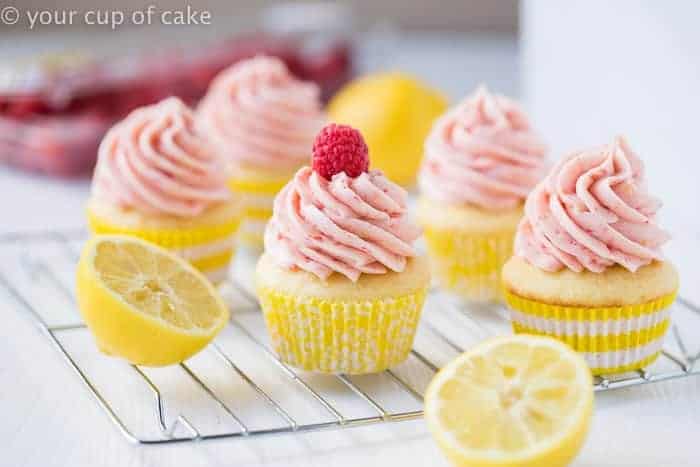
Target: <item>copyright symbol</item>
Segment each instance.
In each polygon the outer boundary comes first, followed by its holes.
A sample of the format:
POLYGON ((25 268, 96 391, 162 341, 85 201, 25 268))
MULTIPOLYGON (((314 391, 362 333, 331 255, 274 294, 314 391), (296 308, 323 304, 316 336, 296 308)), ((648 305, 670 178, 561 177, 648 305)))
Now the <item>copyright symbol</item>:
POLYGON ((0 21, 6 25, 15 25, 19 20, 20 16, 20 12, 16 7, 12 6, 6 6, 0 10, 0 21))

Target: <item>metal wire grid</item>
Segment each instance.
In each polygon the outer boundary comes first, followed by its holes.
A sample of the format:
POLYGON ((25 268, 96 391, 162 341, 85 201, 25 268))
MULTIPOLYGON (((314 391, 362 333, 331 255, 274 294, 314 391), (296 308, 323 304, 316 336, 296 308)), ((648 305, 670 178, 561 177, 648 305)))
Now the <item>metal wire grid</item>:
MULTIPOLYGON (((289 385, 295 385, 314 400, 331 420, 300 422, 234 361, 215 341, 210 347, 212 353, 258 395, 261 405, 259 410, 268 410, 275 414, 281 423, 272 427, 250 428, 187 362, 180 363, 180 367, 190 379, 205 392, 239 429, 213 433, 203 433, 186 415, 180 414, 168 424, 166 414, 166 402, 162 390, 141 367, 129 365, 132 372, 143 381, 152 394, 153 402, 153 413, 160 431, 160 437, 146 437, 135 434, 100 390, 61 339, 62 334, 74 332, 87 332, 84 323, 49 324, 32 304, 30 298, 23 293, 0 270, 0 284, 28 315, 65 360, 122 435, 132 443, 149 445, 231 438, 244 438, 256 436, 313 431, 415 419, 423 416, 422 405, 423 394, 420 386, 392 369, 382 373, 394 384, 395 390, 411 397, 417 407, 410 410, 394 410, 387 408, 372 394, 357 384, 348 375, 322 376, 337 381, 371 410, 374 415, 355 417, 346 416, 333 404, 329 398, 306 381, 307 375, 286 365, 268 347, 264 338, 251 331, 234 316, 229 325, 242 333, 257 349, 260 355, 270 361, 287 380, 289 385)), ((14 233, 0 236, 0 247, 10 245, 19 246, 20 263, 31 278, 42 276, 67 300, 74 303, 73 292, 45 258, 29 255, 29 248, 35 244, 53 244, 59 247, 72 263, 76 261, 78 253, 73 243, 84 236, 83 231, 41 233, 14 233)), ((658 370, 656 363, 652 368, 613 377, 595 377, 595 391, 602 391, 700 374, 700 370, 695 364, 700 358, 700 352, 691 355, 675 323, 673 323, 670 342, 662 352, 663 370, 658 370)), ((432 337, 458 354, 466 348, 433 322, 423 318, 421 325, 422 331, 427 330, 432 337)), ((421 350, 413 348, 411 356, 432 375, 438 371, 440 365, 421 350)), ((700 308, 680 297, 674 305, 693 317, 700 329, 700 308)), ((480 324, 466 308, 457 305, 456 310, 477 329, 482 333, 481 338, 493 333, 480 324)), ((232 281, 229 286, 259 311, 256 299, 238 281, 232 281)), ((503 308, 489 314, 507 323, 507 317, 503 308)), ((437 295, 437 291, 431 291, 431 296, 437 295)))

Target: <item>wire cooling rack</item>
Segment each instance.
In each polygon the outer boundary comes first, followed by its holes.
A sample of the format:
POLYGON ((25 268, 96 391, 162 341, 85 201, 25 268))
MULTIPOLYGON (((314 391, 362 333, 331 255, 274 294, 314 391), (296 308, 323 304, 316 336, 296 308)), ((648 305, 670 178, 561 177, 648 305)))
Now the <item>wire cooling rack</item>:
MULTIPOLYGON (((118 430, 131 442, 141 444, 159 444, 304 432, 421 418, 423 393, 430 379, 441 366, 469 346, 488 336, 510 332, 506 311, 500 307, 467 307, 434 290, 429 294, 414 347, 407 362, 383 373, 365 376, 319 375, 299 371, 282 363, 268 346, 263 320, 251 288, 252 256, 240 252, 230 282, 222 286, 222 292, 232 307, 232 322, 207 349, 181 365, 162 369, 143 368, 104 356, 98 352, 76 309, 73 294, 75 262, 86 233, 79 231, 43 232, 0 235, 0 292, 4 289, 20 311, 26 313, 61 355, 118 430)), ((673 324, 660 359, 647 369, 622 375, 595 378, 595 391, 602 391, 700 374, 695 364, 700 357, 700 349, 690 349, 689 329, 700 333, 700 308, 680 297, 673 306, 673 324)), ((83 396, 75 395, 77 405, 83 396)))

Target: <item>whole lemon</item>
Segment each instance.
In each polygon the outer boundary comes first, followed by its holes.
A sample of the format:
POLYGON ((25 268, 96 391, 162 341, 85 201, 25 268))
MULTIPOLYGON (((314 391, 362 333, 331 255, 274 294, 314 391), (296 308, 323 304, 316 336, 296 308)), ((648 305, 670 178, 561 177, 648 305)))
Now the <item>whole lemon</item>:
POLYGON ((435 119, 447 109, 447 100, 442 93, 428 86, 412 76, 398 72, 385 72, 363 76, 351 82, 337 93, 329 103, 328 114, 333 121, 350 125, 359 129, 362 133, 369 147, 372 167, 382 169, 389 178, 405 186, 414 184, 422 156, 424 141, 430 130, 435 119))

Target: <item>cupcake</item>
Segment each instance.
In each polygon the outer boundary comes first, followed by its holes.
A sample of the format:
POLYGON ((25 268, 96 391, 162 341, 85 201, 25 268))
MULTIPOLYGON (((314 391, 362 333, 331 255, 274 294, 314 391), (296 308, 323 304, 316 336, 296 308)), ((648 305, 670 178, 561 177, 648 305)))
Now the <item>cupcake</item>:
POLYGON ((417 256, 413 243, 421 231, 407 218, 407 193, 385 177, 380 171, 368 170, 367 146, 359 132, 351 127, 332 124, 322 130, 313 145, 313 167, 301 168, 275 199, 273 215, 265 230, 264 250, 256 269, 256 288, 273 347, 284 362, 301 369, 325 373, 363 374, 382 371, 403 362, 410 352, 430 279, 427 261, 417 256))
POLYGON ((420 196, 418 206, 418 219, 424 229, 433 274, 441 288, 470 301, 479 302, 497 301, 501 299, 500 270, 511 255, 514 234, 522 215, 523 203, 529 192, 546 173, 546 147, 532 129, 526 116, 516 103, 503 96, 491 94, 482 86, 475 93, 437 120, 426 141, 424 158, 419 175, 420 196))
POLYGON ((240 207, 227 188, 222 163, 216 152, 196 130, 194 113, 178 98, 169 98, 157 104, 137 109, 108 131, 100 145, 87 212, 89 227, 94 234, 122 233, 139 237, 174 251, 189 261, 215 283, 225 278, 233 253, 234 235, 240 222, 240 207))
POLYGON ((325 123, 319 89, 316 84, 296 79, 281 60, 271 57, 260 56, 238 63, 225 70, 215 78, 197 110, 198 122, 202 130, 211 140, 226 161, 229 187, 244 205, 244 215, 239 233, 239 242, 251 247, 261 247, 265 225, 272 214, 272 206, 275 195, 308 159, 308 151, 315 136, 325 123))
POLYGON ((674 267, 663 258, 660 248, 670 237, 659 226, 655 218, 661 204, 646 189, 643 165, 622 137, 607 146, 575 153, 559 162, 527 198, 524 217, 518 228, 515 243, 515 255, 503 268, 504 287, 514 331, 548 335, 563 340, 584 355, 594 374, 615 373, 643 368, 655 360, 662 348, 663 340, 670 323, 669 308, 678 290, 678 278, 674 267))

